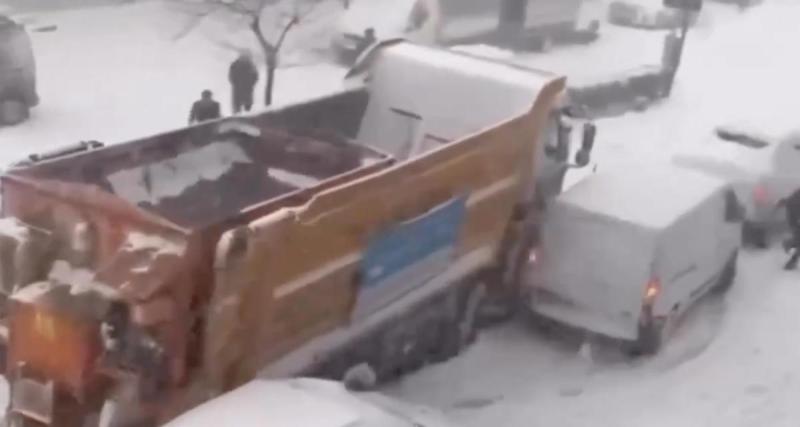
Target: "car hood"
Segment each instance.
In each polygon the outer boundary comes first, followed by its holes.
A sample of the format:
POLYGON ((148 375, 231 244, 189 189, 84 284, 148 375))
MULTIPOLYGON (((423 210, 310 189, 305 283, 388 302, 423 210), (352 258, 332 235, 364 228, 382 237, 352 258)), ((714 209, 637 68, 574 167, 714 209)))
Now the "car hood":
POLYGON ((217 427, 221 426, 258 427, 265 425, 272 427, 373 427, 454 427, 447 424, 432 411, 406 404, 376 393, 353 393, 346 390, 341 383, 317 379, 300 378, 285 380, 255 380, 183 414, 164 427, 217 427))

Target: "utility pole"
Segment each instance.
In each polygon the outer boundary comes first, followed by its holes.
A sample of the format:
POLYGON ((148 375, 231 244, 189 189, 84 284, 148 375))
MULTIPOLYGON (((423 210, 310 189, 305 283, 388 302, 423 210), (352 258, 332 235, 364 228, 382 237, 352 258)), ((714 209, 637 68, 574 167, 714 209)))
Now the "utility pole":
MULTIPOLYGON (((665 61, 670 67, 665 96, 669 97, 671 93, 678 70, 681 63, 683 51, 691 22, 691 17, 693 13, 699 13, 702 8, 702 0, 663 0, 664 7, 679 9, 681 12, 681 24, 680 35, 675 48, 674 57, 671 51, 667 53, 671 61, 665 61)), ((671 48, 670 45, 665 47, 671 48)))

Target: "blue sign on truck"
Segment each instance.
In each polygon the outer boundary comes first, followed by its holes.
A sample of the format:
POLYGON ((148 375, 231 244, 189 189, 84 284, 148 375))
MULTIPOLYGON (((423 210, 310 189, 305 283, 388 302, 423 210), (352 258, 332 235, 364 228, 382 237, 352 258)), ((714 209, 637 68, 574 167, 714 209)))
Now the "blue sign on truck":
POLYGON ((360 266, 360 289, 355 311, 356 318, 371 313, 426 282, 446 269, 452 259, 453 253, 466 213, 466 197, 458 197, 434 208, 422 215, 394 226, 376 235, 368 244, 360 266))

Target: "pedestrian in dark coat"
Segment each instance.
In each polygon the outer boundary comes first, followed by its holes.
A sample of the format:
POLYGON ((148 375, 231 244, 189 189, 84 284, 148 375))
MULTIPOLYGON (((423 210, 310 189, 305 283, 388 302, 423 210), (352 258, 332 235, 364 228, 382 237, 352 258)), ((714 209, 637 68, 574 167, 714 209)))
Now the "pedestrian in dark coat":
POLYGON ((189 124, 197 123, 209 120, 213 120, 221 117, 221 113, 220 104, 213 99, 213 93, 209 90, 204 90, 201 95, 201 99, 193 103, 190 113, 189 120, 189 124))
POLYGON ((244 53, 231 63, 229 70, 229 81, 232 87, 232 105, 234 114, 244 111, 250 111, 253 105, 254 94, 254 89, 259 77, 258 70, 249 54, 244 53))
POLYGON ((359 56, 366 50, 374 44, 377 40, 374 28, 368 28, 364 31, 363 35, 357 44, 356 49, 356 55, 359 56))
POLYGON ((787 220, 791 233, 791 238, 786 242, 785 247, 791 254, 790 258, 784 266, 785 270, 795 270, 800 260, 800 188, 787 198, 781 201, 780 204, 784 205, 786 209, 787 220))

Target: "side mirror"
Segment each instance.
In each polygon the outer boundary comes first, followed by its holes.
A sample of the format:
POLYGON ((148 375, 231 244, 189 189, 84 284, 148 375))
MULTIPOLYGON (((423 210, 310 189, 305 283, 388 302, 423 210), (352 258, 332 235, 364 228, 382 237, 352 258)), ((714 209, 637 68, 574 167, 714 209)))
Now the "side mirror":
POLYGON ((582 145, 581 149, 589 152, 590 154, 593 149, 597 131, 596 125, 590 122, 584 124, 583 129, 582 145))
POLYGON ((545 150, 548 156, 559 162, 567 162, 569 156, 572 127, 559 120, 558 123, 556 147, 548 145, 545 150))
POLYGON ((727 190, 725 194, 725 221, 729 223, 737 223, 745 221, 745 215, 744 208, 739 201, 738 198, 733 190, 727 190))

